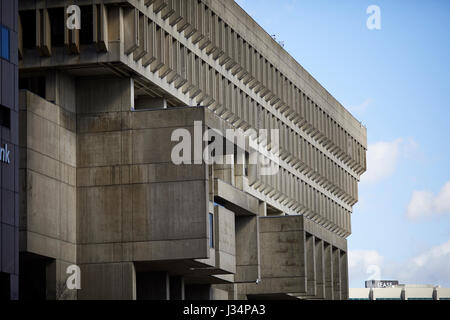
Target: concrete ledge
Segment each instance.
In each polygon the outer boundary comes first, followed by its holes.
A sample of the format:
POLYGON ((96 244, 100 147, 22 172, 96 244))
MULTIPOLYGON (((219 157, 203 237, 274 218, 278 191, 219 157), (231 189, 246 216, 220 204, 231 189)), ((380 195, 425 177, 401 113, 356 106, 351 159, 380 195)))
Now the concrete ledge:
POLYGON ((259 203, 258 199, 243 192, 229 184, 219 179, 214 179, 214 189, 215 201, 220 204, 232 211, 237 215, 259 215, 259 203))

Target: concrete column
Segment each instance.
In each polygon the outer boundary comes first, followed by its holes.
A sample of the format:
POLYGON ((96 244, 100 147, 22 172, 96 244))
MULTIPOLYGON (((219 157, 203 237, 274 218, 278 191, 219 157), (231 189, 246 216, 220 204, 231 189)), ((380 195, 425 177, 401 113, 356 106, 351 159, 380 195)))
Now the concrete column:
POLYGON ((329 243, 325 243, 324 249, 325 279, 325 299, 330 300, 332 300, 334 296, 333 287, 333 266, 332 251, 332 247, 329 243))
POLYGON ((245 176, 245 153, 240 151, 239 147, 237 145, 237 150, 235 162, 234 167, 235 185, 239 190, 243 190, 243 180, 245 176))
POLYGON ((341 265, 340 260, 340 249, 332 247, 333 271, 333 281, 334 299, 336 300, 340 300, 341 298, 341 274, 340 269, 341 265))
POLYGON ((316 265, 315 263, 316 271, 316 298, 321 299, 325 298, 325 275, 324 252, 324 244, 323 240, 317 239, 316 238, 315 245, 315 259, 316 265))
POLYGON ((264 201, 260 201, 259 204, 259 216, 263 217, 266 216, 267 216, 267 203, 264 201))
POLYGON ((349 292, 348 271, 348 260, 347 253, 343 251, 341 251, 341 255, 340 259, 341 265, 341 299, 344 300, 348 300, 349 296, 349 292))
MULTIPOLYGON (((168 272, 138 272, 136 275, 136 284, 137 300, 170 300, 170 278, 168 272)), ((176 289, 174 286, 174 291, 176 289)))
POLYGON ((185 290, 184 279, 181 277, 172 276, 174 277, 170 277, 170 300, 185 300, 185 290))
POLYGON ((316 266, 315 243, 315 237, 311 235, 306 235, 306 265, 307 287, 307 296, 316 296, 316 266))

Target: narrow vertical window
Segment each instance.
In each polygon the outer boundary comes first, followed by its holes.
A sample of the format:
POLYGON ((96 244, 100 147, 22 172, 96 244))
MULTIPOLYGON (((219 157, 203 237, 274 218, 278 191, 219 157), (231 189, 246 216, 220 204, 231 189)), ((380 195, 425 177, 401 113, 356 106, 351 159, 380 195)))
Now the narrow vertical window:
POLYGON ((210 248, 214 248, 214 223, 213 214, 211 213, 209 213, 209 225, 210 241, 209 246, 210 244, 210 248))
POLYGON ((10 123, 11 123, 10 119, 11 117, 10 113, 10 109, 2 105, 0 105, 0 126, 7 127, 5 128, 10 128, 10 123))
POLYGON ((5 59, 9 60, 9 31, 7 28, 3 27, 1 27, 1 57, 5 59))

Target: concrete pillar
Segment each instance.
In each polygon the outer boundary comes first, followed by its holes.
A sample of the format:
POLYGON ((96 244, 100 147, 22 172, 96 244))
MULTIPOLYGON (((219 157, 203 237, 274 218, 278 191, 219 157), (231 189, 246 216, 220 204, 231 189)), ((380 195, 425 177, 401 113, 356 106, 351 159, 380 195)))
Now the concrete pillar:
POLYGON ((264 201, 260 201, 259 204, 259 216, 263 217, 266 216, 267 216, 267 203, 264 201))
POLYGON ((306 235, 306 265, 307 287, 307 296, 316 296, 316 268, 315 241, 315 237, 311 235, 306 235))
POLYGON ((334 299, 336 300, 340 300, 341 298, 341 274, 340 269, 341 265, 340 260, 340 249, 332 247, 333 271, 333 281, 334 299))
POLYGON ((324 244, 323 240, 316 239, 315 244, 315 259, 316 265, 315 263, 316 269, 316 298, 321 299, 325 298, 325 270, 326 272, 324 261, 324 244))
POLYGON ((324 253, 325 275, 325 299, 330 300, 332 300, 334 296, 333 287, 333 266, 332 251, 332 247, 329 243, 325 243, 324 248, 324 253))
POLYGON ((245 152, 242 151, 239 147, 240 146, 236 146, 236 151, 234 168, 235 182, 235 187, 239 189, 239 190, 243 190, 244 182, 243 182, 245 175, 245 152))
POLYGON ((138 272, 136 275, 136 294, 137 300, 170 300, 170 278, 168 272, 138 272))
POLYGON ((344 300, 348 300, 349 296, 349 292, 348 271, 348 260, 347 253, 343 251, 341 251, 341 261, 340 259, 341 265, 341 299, 344 300))
POLYGON ((185 300, 185 289, 184 280, 182 277, 172 276, 174 277, 170 277, 170 300, 185 300))

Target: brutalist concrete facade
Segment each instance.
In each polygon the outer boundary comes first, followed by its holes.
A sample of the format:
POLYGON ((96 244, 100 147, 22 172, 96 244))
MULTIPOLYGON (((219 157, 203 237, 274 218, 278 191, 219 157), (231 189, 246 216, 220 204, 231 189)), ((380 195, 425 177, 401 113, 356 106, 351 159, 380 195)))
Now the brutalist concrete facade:
POLYGON ((0 107, 0 204, 0 279, 0 299, 18 299, 18 282, 19 266, 18 262, 19 212, 19 193, 18 170, 19 157, 18 152, 18 60, 17 52, 18 34, 17 22, 18 0, 1 0, 0 6, 0 107))
MULTIPOLYGON (((57 299, 255 299, 269 298, 348 299, 347 237, 351 232, 351 210, 357 199, 357 182, 365 169, 366 129, 355 119, 233 1, 210 0, 138 1, 20 1, 19 30, 20 82, 20 233, 21 297, 57 299), (236 160, 230 164, 174 164, 171 155, 178 141, 172 141, 172 133, 180 128, 194 136, 207 130, 241 129, 245 147, 225 137, 233 146, 226 158, 236 160), (256 138, 251 129, 280 130, 278 172, 264 176, 261 166, 252 164, 248 156, 252 151, 248 141, 256 138), (80 5, 81 30, 68 30, 66 8, 73 4, 80 5), (81 288, 75 291, 66 287, 67 267, 78 265, 81 271, 81 288), (237 152, 238 147, 245 149, 243 155, 237 152)), ((275 152, 273 141, 264 146, 271 152, 275 152)), ((190 150, 200 147, 190 140, 190 150)), ((200 150, 208 144, 203 140, 200 150)))

